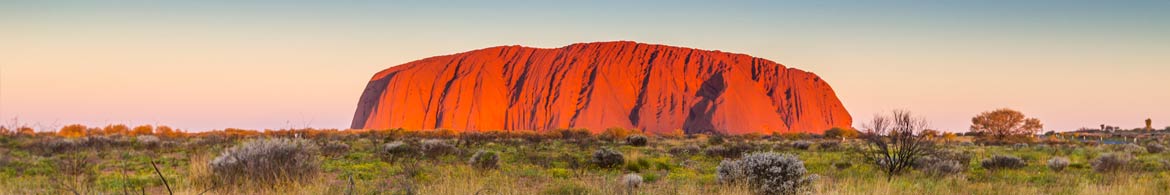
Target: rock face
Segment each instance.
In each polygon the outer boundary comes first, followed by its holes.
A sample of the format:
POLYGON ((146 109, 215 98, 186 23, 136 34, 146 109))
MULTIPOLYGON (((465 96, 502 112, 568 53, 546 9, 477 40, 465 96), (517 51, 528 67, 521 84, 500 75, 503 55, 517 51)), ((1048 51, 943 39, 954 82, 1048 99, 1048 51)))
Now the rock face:
POLYGON ((665 133, 681 128, 687 133, 709 132, 731 134, 786 132, 807 132, 820 133, 832 127, 850 127, 852 119, 828 84, 813 73, 787 67, 768 60, 740 54, 623 41, 575 44, 555 49, 532 48, 519 46, 500 46, 450 55, 432 57, 392 67, 375 74, 360 97, 352 124, 353 129, 451 129, 459 131, 502 130, 546 130, 560 128, 587 128, 597 132, 612 127, 632 128, 652 133, 665 133))

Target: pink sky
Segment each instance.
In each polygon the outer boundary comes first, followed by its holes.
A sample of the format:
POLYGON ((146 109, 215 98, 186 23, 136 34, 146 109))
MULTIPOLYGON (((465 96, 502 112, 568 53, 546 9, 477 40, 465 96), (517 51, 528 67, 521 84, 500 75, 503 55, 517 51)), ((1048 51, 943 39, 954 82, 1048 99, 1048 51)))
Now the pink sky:
POLYGON ((940 4, 915 7, 867 5, 744 5, 668 6, 660 10, 590 5, 573 6, 534 4, 527 8, 426 5, 311 5, 300 6, 147 4, 143 5, 0 3, 0 104, 0 116, 8 125, 13 119, 40 129, 53 129, 68 124, 104 125, 109 123, 162 124, 194 131, 235 127, 255 129, 296 127, 347 128, 359 95, 369 77, 377 71, 412 60, 500 45, 556 47, 579 42, 623 40, 744 53, 817 73, 833 86, 858 125, 877 112, 906 108, 929 119, 936 129, 965 132, 971 117, 983 111, 1009 107, 1041 119, 1049 130, 1069 130, 1106 124, 1128 128, 1140 127, 1150 117, 1158 129, 1170 125, 1170 81, 1165 80, 1170 72, 1170 25, 1158 6, 1065 5, 1028 5, 985 6, 940 4))

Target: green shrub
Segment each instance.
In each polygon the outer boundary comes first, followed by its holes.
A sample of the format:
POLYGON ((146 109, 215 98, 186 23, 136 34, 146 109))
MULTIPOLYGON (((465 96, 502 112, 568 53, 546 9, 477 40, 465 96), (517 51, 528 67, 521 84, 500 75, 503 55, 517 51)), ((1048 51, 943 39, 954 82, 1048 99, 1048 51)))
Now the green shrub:
POLYGON ((625 166, 626 170, 631 172, 640 173, 650 168, 651 165, 649 161, 645 159, 637 159, 629 163, 626 163, 625 166))
POLYGON ((849 162, 843 161, 833 162, 833 167, 834 167, 839 170, 842 170, 847 169, 853 166, 853 164, 849 162))
POLYGON ((657 158, 659 159, 654 159, 652 163, 653 164, 655 169, 660 170, 664 170, 669 171, 674 169, 674 165, 672 164, 671 163, 669 158, 657 158))
POLYGON ((657 174, 651 173, 647 174, 644 174, 643 177, 645 182, 648 183, 653 183, 659 180, 660 178, 661 177, 657 174))
POLYGON ((562 168, 552 168, 547 170, 548 173, 554 178, 559 178, 563 179, 568 178, 572 176, 572 172, 570 170, 562 168))
POLYGON ((593 194, 592 190, 574 183, 562 183, 555 187, 547 189, 541 192, 541 194, 550 195, 584 195, 593 194))

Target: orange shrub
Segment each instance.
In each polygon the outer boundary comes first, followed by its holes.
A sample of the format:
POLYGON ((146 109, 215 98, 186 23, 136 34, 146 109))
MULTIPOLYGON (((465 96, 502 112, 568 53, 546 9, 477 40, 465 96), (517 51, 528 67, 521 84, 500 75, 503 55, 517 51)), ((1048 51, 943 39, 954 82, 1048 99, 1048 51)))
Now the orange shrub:
POLYGON ((129 127, 125 125, 121 124, 112 124, 104 127, 103 130, 104 134, 111 135, 116 134, 129 135, 130 131, 129 127))
POLYGON ((671 131, 666 133, 661 134, 662 137, 677 139, 685 137, 686 135, 685 131, 682 129, 675 129, 671 131))
POLYGON ((35 130, 33 128, 27 127, 21 127, 17 129, 17 133, 18 133, 22 135, 31 136, 36 134, 35 130))
POLYGON ((619 127, 613 127, 607 129, 600 134, 599 133, 599 138, 608 141, 615 141, 624 140, 624 138, 633 133, 634 133, 634 131, 619 127))
POLYGON ((155 130, 157 135, 164 137, 173 138, 184 137, 185 135, 186 134, 180 131, 164 125, 161 125, 155 128, 155 130))
POLYGON ((134 127, 131 132, 130 134, 131 136, 142 135, 146 135, 153 134, 154 128, 153 126, 149 125, 139 125, 141 126, 134 127))
POLYGON ((83 125, 77 124, 72 124, 74 125, 69 125, 62 127, 57 134, 63 137, 68 137, 73 138, 82 137, 86 136, 86 132, 87 127, 83 125))

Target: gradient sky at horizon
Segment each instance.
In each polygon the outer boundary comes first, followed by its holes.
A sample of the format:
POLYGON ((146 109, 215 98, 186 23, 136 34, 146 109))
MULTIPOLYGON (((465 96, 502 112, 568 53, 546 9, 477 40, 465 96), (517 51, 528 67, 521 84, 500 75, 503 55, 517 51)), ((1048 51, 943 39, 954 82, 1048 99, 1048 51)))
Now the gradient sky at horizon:
POLYGON ((1156 128, 1170 126, 1170 16, 1170 1, 765 1, 731 2, 687 1, 678 2, 442 1, 367 2, 363 1, 0 1, 0 124, 10 124, 12 120, 46 130, 68 124, 103 125, 111 123, 162 124, 193 131, 227 128, 272 129, 293 127, 348 128, 358 98, 368 78, 377 71, 416 59, 502 45, 520 45, 550 48, 573 43, 622 40, 743 53, 813 72, 828 80, 859 126, 880 111, 908 109, 928 119, 937 130, 966 131, 972 115, 1007 106, 1043 120, 1047 130, 1070 130, 1104 124, 1129 128, 1141 127, 1145 118, 1153 118, 1156 128))

